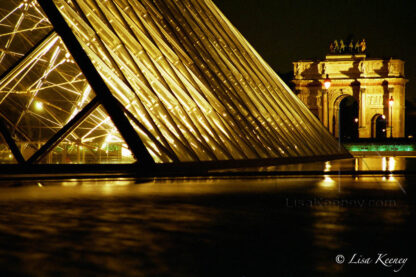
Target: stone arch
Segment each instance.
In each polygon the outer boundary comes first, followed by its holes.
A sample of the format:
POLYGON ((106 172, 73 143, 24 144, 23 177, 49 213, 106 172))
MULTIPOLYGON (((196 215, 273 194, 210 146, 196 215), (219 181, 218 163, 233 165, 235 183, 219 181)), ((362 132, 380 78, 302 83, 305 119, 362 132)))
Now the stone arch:
POLYGON ((371 137, 373 138, 380 139, 384 139, 386 138, 387 130, 387 123, 386 119, 384 115, 378 113, 373 116, 371 122, 371 137))
POLYGON ((343 138, 353 139, 358 138, 358 122, 359 118, 358 103, 357 99, 353 96, 349 94, 342 94, 335 99, 333 106, 333 123, 332 132, 335 137, 345 136, 343 138), (352 111, 347 111, 345 107, 349 107, 352 111), (341 128, 344 128, 344 134, 340 132, 341 128), (348 130, 345 130, 346 125, 348 130), (349 122, 345 122, 346 119, 349 122))

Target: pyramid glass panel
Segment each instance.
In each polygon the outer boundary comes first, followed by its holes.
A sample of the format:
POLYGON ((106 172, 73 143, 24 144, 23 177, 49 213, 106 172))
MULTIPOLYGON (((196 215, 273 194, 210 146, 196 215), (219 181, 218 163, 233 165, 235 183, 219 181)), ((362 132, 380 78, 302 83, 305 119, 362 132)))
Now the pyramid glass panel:
POLYGON ((16 160, 13 155, 11 151, 8 147, 6 143, 3 139, 1 135, 0 136, 0 164, 12 164, 16 163, 16 160))
MULTIPOLYGON (((119 143, 126 145, 121 137, 123 126, 112 125, 110 109, 120 109, 150 155, 158 163, 229 160, 344 156, 349 155, 266 63, 210 0, 140 0, 97 1, 93 0, 54 0, 54 9, 42 9, 37 1, 23 1, 23 8, 16 9, 22 2, 6 5, 9 12, 2 11, 3 19, 19 35, 19 17, 6 16, 13 10, 26 14, 28 10, 36 12, 37 16, 31 16, 32 30, 36 34, 20 51, 22 57, 13 65, 11 53, 1 49, 4 57, 10 57, 0 81, 0 115, 9 123, 11 135, 25 144, 22 151, 26 159, 69 124, 75 124, 72 130, 42 161, 48 163, 73 163, 58 155, 59 148, 66 153, 71 145, 77 145, 78 157, 83 143, 91 143, 92 150, 105 143, 105 138, 116 134, 119 143), (80 61, 68 45, 68 37, 55 31, 57 24, 51 16, 58 14, 63 17, 70 30, 113 96, 112 105, 98 108, 84 120, 75 123, 71 121, 96 95, 91 88, 94 81, 79 70, 80 61)), ((80 163, 102 163, 91 150, 85 159, 75 159, 80 163)), ((128 161, 120 155, 119 162, 128 161)), ((134 142, 127 146, 132 150, 134 142)))
MULTIPOLYGON (((11 135, 16 137, 17 143, 29 143, 35 151, 59 130, 91 100, 94 95, 84 77, 56 33, 51 33, 23 60, 18 63, 0 82, 1 93, 0 94, 0 116, 7 120, 11 135)), ((32 152, 24 151, 25 159, 32 152)))
POLYGON ((80 124, 41 160, 41 163, 66 164, 95 164, 124 163, 133 163, 135 160, 127 145, 119 134, 117 129, 103 108, 99 106, 80 124))
POLYGON ((2 74, 20 59, 24 57, 26 53, 47 35, 53 28, 35 1, 21 0, 9 0, 5 1, 1 1, 0 8, 0 74, 2 74))

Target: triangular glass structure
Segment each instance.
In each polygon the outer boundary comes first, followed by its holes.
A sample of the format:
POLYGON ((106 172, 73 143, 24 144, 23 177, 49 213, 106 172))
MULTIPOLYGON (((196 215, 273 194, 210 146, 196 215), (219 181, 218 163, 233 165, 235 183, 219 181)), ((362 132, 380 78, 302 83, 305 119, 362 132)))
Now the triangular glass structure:
MULTIPOLYGON (((53 30, 53 28, 37 4, 30 1, 9 0, 7 1, 1 1, 0 8, 0 74, 4 73, 9 69, 11 69, 16 62, 25 57, 26 53, 41 41, 53 30)), ((3 94, 5 92, 1 90, 3 94)))
POLYGON ((3 138, 1 134, 0 137, 0 164, 8 164, 15 163, 17 162, 12 153, 6 142, 3 138))
POLYGON ((14 137, 17 129, 24 133, 27 144, 35 144, 37 140, 47 141, 40 147, 33 147, 38 153, 24 158, 31 162, 48 161, 53 152, 77 140, 83 143, 98 143, 80 139, 79 131, 88 129, 89 135, 100 137, 117 133, 122 144, 126 143, 138 161, 164 163, 230 160, 285 159, 308 157, 340 157, 348 154, 248 43, 210 0, 153 0, 125 0, 103 1, 79 0, 32 1, 13 1, 7 5, 8 12, 0 14, 0 23, 9 25, 8 39, 1 40, 0 52, 8 62, 4 66, 0 81, 0 116, 10 121, 13 128, 10 132, 14 137), (39 114, 26 112, 37 105, 49 107, 49 112, 40 119, 39 127, 33 124, 33 117, 39 118, 39 114), (97 127, 97 113, 110 117, 115 126, 106 128, 97 127), (20 49, 12 45, 18 36, 25 46, 20 49), (42 86, 52 86, 54 90, 41 96, 42 86), (35 70, 35 62, 43 65, 42 70, 35 70), (25 38, 27 32, 34 33, 31 40, 25 38), (21 18, 13 14, 22 11, 21 18), (18 59, 11 52, 20 53, 18 59), (100 102, 105 109, 96 107, 100 102))
POLYGON ((0 109, 5 120, 7 120, 11 135, 16 137, 18 144, 26 144, 22 149, 23 156, 27 158, 57 132, 93 98, 94 94, 78 68, 56 34, 51 34, 31 53, 38 53, 35 58, 29 54, 27 59, 21 60, 0 82, 3 92, 0 99, 0 109))
POLYGON ((91 164, 132 163, 136 161, 134 158, 127 145, 119 134, 117 129, 113 124, 110 118, 102 107, 98 106, 89 116, 70 133, 55 147, 46 155, 41 159, 41 163, 62 164, 91 164))

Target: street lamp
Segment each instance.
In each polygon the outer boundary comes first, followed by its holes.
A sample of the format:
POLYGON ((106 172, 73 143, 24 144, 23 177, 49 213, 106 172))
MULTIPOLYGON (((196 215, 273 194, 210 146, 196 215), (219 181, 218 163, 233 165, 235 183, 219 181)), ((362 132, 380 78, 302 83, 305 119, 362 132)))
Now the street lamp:
POLYGON ((394 102, 393 96, 391 96, 390 100, 389 98, 390 114, 390 138, 393 138, 393 134, 392 129, 393 128, 392 119, 393 106, 394 102))
POLYGON ((324 87, 328 90, 330 88, 331 84, 331 80, 329 78, 328 74, 326 74, 326 79, 324 81, 324 87))
MULTIPOLYGON (((323 85, 326 91, 326 108, 323 112, 324 115, 326 112, 327 125, 328 131, 329 129, 329 89, 331 85, 331 81, 327 73, 326 75, 326 79, 324 80, 323 85)), ((323 117, 323 122, 325 126, 324 119, 326 117, 323 117)))

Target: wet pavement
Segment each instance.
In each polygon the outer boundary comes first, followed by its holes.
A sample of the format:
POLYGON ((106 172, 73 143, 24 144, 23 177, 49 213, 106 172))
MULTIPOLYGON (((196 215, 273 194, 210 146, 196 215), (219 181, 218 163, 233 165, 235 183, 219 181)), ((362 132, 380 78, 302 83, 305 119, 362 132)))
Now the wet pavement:
POLYGON ((415 192, 416 176, 388 175, 368 175, 357 176, 322 175, 318 176, 291 176, 137 179, 76 179, 37 181, 0 181, 0 265, 5 275, 58 276, 316 276, 346 276, 365 274, 388 276, 414 276, 415 264, 413 245, 415 230, 415 192), (376 262, 379 253, 383 259, 396 258, 392 264, 376 262))

